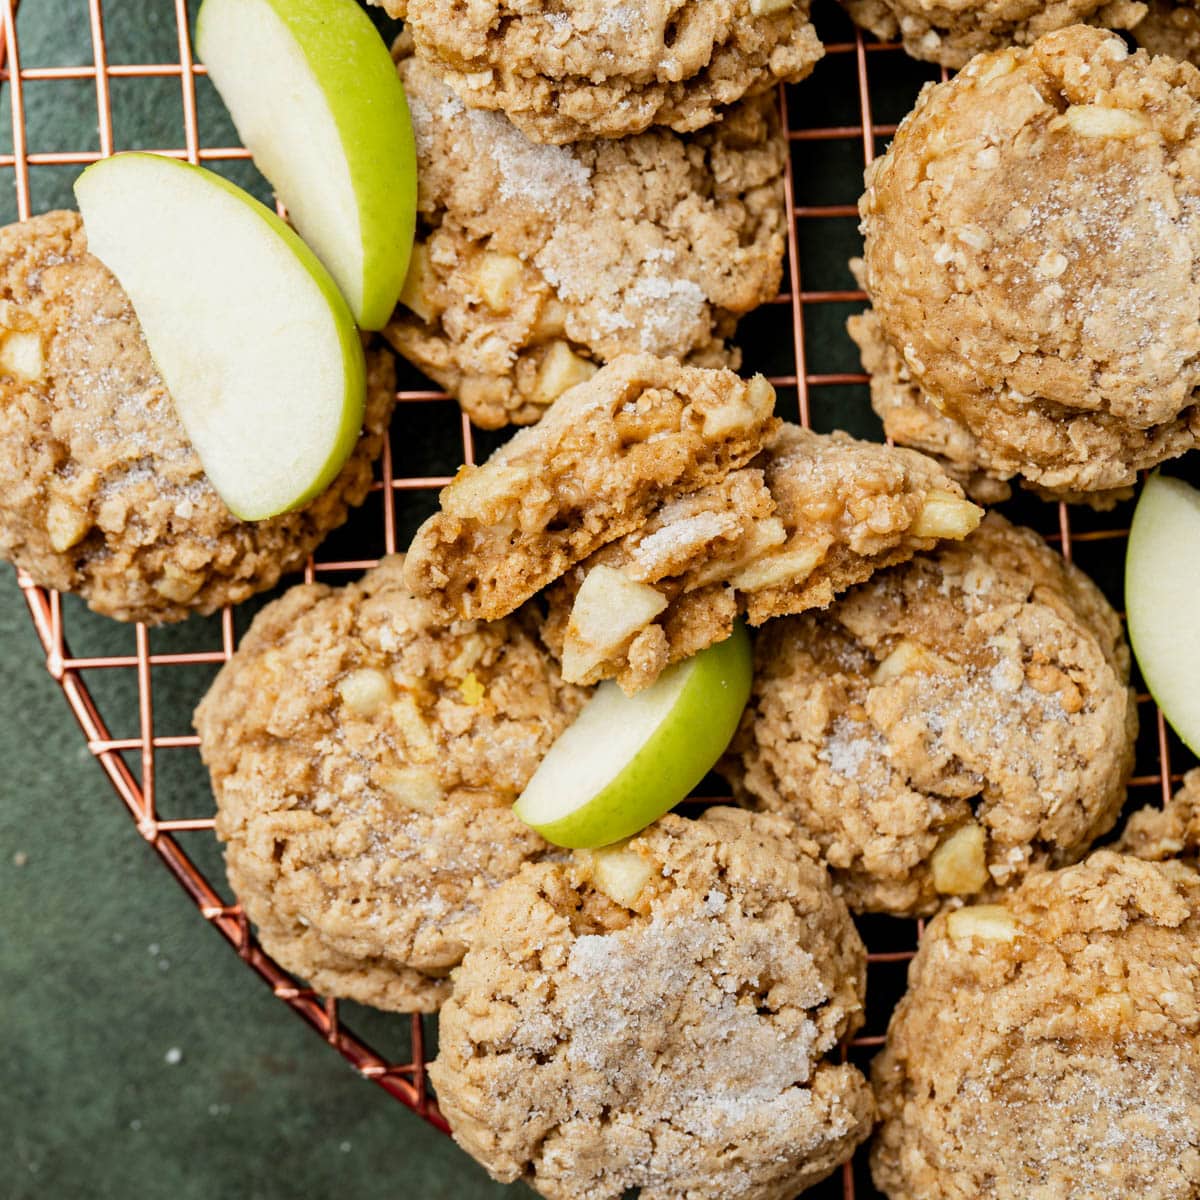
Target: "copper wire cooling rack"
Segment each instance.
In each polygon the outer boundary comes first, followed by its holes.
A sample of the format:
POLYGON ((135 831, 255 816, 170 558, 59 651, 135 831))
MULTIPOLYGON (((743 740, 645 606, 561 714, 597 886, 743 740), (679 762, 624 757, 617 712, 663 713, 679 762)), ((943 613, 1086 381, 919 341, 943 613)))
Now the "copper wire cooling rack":
MULTIPOLYGON (((231 656, 251 605, 167 630, 117 626, 18 576, 45 654, 47 669, 60 685, 95 757, 142 835, 210 923, 283 1003, 368 1078, 441 1130, 447 1127, 426 1084, 425 1050, 433 1031, 428 1018, 412 1017, 401 1055, 382 1054, 350 1025, 380 1027, 365 1011, 313 993, 264 954, 227 889, 213 846, 213 807, 191 729, 163 730, 156 721, 155 695, 166 692, 190 711, 218 666, 231 656)), ((780 107, 791 148, 786 187, 791 223, 783 292, 742 324, 745 369, 765 371, 779 392, 781 413, 823 430, 841 426, 863 436, 880 436, 843 319, 863 302, 845 266, 857 250, 856 207, 863 165, 877 154, 934 69, 912 62, 895 47, 863 39, 828 0, 815 16, 827 53, 811 79, 780 93, 780 107)), ((135 146, 212 167, 264 192, 234 138, 192 49, 189 0, 24 0, 0 0, 0 121, 11 118, 0 133, 0 173, 10 173, 12 192, 0 189, 0 214, 7 221, 70 202, 68 186, 83 165, 133 145, 122 130, 121 105, 132 89, 155 90, 151 101, 173 130, 162 144, 135 146), (21 40, 42 21, 78 25, 80 47, 76 64, 23 62, 21 40), (122 33, 131 23, 154 28, 164 61, 124 62, 122 33), (63 146, 57 114, 78 114, 95 105, 94 144, 63 146)), ((402 364, 400 404, 371 498, 307 565, 303 578, 344 582, 405 544, 458 464, 489 453, 497 437, 475 429, 446 396, 402 364)), ((1103 515, 1024 498, 1006 505, 1012 518, 1037 528, 1100 582, 1118 607, 1129 505, 1103 515)), ((880 1043, 919 935, 919 923, 870 917, 859 922, 869 950, 868 1024, 844 1053, 864 1067, 880 1043)), ((1132 806, 1168 796, 1188 758, 1145 693, 1140 694, 1141 735, 1132 806)), ((875 1196, 861 1155, 811 1196, 849 1199, 875 1196)))

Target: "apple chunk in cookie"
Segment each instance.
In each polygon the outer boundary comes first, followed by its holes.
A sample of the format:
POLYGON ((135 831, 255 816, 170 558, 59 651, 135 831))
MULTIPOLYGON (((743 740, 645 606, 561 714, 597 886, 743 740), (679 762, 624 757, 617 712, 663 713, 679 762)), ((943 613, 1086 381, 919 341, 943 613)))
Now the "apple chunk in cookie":
POLYGON ((549 1200, 615 1200, 639 1186, 644 1196, 696 1200, 788 1200, 833 1172, 868 1135, 875 1105, 859 1069, 834 1057, 837 1046, 862 1024, 866 964, 863 946, 814 849, 779 819, 723 807, 692 821, 670 814, 622 848, 529 866, 488 898, 439 1024, 439 1056, 429 1070, 455 1139, 501 1181, 523 1180, 549 1200))
POLYGON ((736 730, 750 692, 753 656, 749 638, 743 626, 736 625, 729 637, 665 671, 652 685, 630 698, 611 683, 602 684, 547 754, 514 807, 517 815, 544 837, 558 845, 582 848, 605 846, 636 834, 684 799, 721 757, 736 730))
POLYGON ((1043 36, 1031 45, 978 56, 950 81, 925 89, 886 153, 871 164, 860 206, 864 239, 864 280, 874 319, 852 319, 851 329, 877 379, 871 397, 894 437, 923 450, 952 446, 959 466, 1002 482, 1018 475, 1039 490, 1075 500, 1100 494, 1101 504, 1136 481, 1138 472, 1186 452, 1200 443, 1200 224, 1193 217, 1200 200, 1200 175, 1190 167, 1200 149, 1200 71, 1188 64, 1129 50, 1117 35, 1078 25, 1043 36))
POLYGON ((622 356, 559 398, 538 425, 521 431, 479 467, 464 466, 441 494, 441 510, 419 528, 407 558, 406 575, 415 595, 437 599, 449 614, 491 620, 509 613, 600 546, 642 525, 663 501, 720 480, 752 459, 775 428, 773 389, 761 375, 745 382, 729 371, 700 369, 645 354, 622 356))
POLYGON ((852 909, 916 915, 933 911, 947 896, 970 896, 1015 883, 1032 868, 1075 861, 1116 822, 1133 762, 1136 707, 1120 620, 1093 583, 1034 534, 992 514, 963 542, 950 542, 877 575, 837 599, 828 609, 769 623, 757 640, 755 686, 726 770, 740 800, 790 817, 820 847, 852 909))
POLYGON ((510 808, 546 750, 583 703, 585 693, 564 683, 539 644, 528 613, 486 626, 464 621, 447 627, 404 587, 402 561, 393 557, 347 588, 300 585, 262 611, 196 712, 202 756, 211 773, 229 880, 266 949, 283 965, 327 993, 398 1011, 433 1011, 450 989, 447 977, 462 955, 469 925, 484 894, 548 847, 510 808))
POLYGON ((162 623, 212 611, 274 586, 282 574, 300 568, 310 553, 367 495, 396 395, 391 354, 368 353, 365 425, 346 464, 326 489, 303 507, 267 520, 248 523, 233 514, 211 485, 151 355, 128 297, 106 267, 90 253, 82 223, 76 213, 52 212, 0 230, 0 556, 28 572, 39 585, 79 593, 95 611, 123 620, 162 623))
POLYGON ((823 435, 784 423, 751 465, 704 489, 666 503, 640 528, 600 550, 565 574, 548 592, 549 614, 542 635, 562 661, 565 678, 580 683, 615 677, 628 692, 648 685, 667 665, 727 636, 740 612, 755 626, 770 618, 828 605, 836 595, 879 570, 948 539, 961 539, 975 529, 984 514, 933 460, 916 452, 858 441, 842 433, 823 435))

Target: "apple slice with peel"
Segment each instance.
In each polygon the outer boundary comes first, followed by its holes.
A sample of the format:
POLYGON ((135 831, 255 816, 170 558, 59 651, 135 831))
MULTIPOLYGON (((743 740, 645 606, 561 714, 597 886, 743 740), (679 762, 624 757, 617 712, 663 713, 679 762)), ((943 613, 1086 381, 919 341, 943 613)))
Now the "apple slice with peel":
POLYGON ((286 207, 291 221, 332 273, 362 329, 379 330, 389 319, 404 283, 413 243, 417 194, 414 139, 404 93, 389 52, 357 0, 204 0, 197 21, 197 48, 248 150, 286 207))
POLYGON ((718 760, 732 737, 750 694, 753 655, 748 634, 739 622, 730 638, 670 667, 650 686, 629 697, 612 680, 602 683, 574 721, 555 742, 514 807, 518 816, 549 841, 570 848, 599 848, 637 833, 680 802, 718 760))
POLYGON ((1200 753, 1200 614, 1196 608, 1200 591, 1200 492, 1183 481, 1156 473, 1148 479, 1139 498, 1131 528, 1126 563, 1125 588, 1129 637, 1146 685, 1174 729, 1193 752, 1200 753))
POLYGON ((365 366, 361 341, 349 309, 328 272, 292 229, 255 199, 208 170, 151 154, 124 154, 95 163, 78 178, 75 188, 91 251, 112 271, 132 301, 151 353, 209 479, 231 510, 243 520, 259 520, 299 506, 322 492, 340 470, 358 438, 365 404, 365 366))

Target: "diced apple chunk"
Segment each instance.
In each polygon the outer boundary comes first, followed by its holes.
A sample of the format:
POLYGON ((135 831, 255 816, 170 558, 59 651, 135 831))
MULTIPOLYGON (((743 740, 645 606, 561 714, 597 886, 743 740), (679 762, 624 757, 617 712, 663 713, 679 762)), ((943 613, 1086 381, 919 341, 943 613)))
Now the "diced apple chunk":
POLYGON ((957 539, 962 539, 975 530, 982 519, 984 510, 970 501, 946 491, 935 489, 928 493, 923 508, 911 528, 912 536, 957 539))
POLYGON ((393 690, 390 678, 380 670, 372 668, 364 668, 352 672, 343 678, 336 687, 343 703, 358 716, 374 717, 392 697, 393 690))
POLYGON ((750 6, 752 14, 757 16, 770 15, 785 11, 793 6, 794 0, 750 0, 750 6))
POLYGON ((654 872, 652 865, 640 856, 627 848, 628 843, 619 843, 613 846, 590 852, 592 863, 592 880, 596 888, 615 902, 632 909, 654 872))
POLYGON ((475 271, 475 282, 486 305, 496 313, 504 313, 510 310, 524 271, 524 265, 516 255, 492 251, 485 251, 475 271))
POLYGON ((653 587, 633 580, 615 568, 601 564, 592 568, 580 587, 569 619, 564 641, 563 674, 568 681, 581 681, 592 669, 621 650, 632 637, 666 609, 668 601, 653 587))
POLYGON ((598 370, 597 365, 576 354, 565 341, 555 340, 551 344, 538 369, 533 388, 535 399, 541 404, 550 404, 569 389, 590 379, 598 370))
POLYGON ((979 891, 987 884, 989 877, 986 860, 986 831, 976 822, 970 822, 958 829, 937 847, 929 862, 935 889, 943 895, 968 895, 979 891))
POLYGON ((754 592, 777 586, 802 583, 824 559, 827 548, 824 544, 813 544, 768 556, 760 559, 731 576, 729 582, 737 589, 744 592, 754 592))
POLYGON ((1017 922, 1003 905, 976 905, 952 912, 947 919, 947 926, 950 936, 956 940, 965 940, 971 938, 987 941, 1014 942, 1019 932, 1017 922))
POLYGON ((19 379, 32 382, 42 378, 44 367, 42 341, 37 333, 25 331, 10 331, 4 334, 0 347, 0 370, 19 379))

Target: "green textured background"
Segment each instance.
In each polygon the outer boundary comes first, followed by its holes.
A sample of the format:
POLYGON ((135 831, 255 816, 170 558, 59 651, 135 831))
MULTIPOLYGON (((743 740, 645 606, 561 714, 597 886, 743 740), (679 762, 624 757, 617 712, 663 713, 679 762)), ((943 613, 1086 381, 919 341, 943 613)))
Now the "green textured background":
MULTIPOLYGON (((123 1200, 280 1199, 478 1198, 529 1193, 492 1184, 454 1145, 355 1074, 280 1004, 203 921, 140 838, 91 756, 49 675, 10 569, 0 566, 0 1021, 6 1052, 0 1065, 0 1199, 118 1197, 123 1200)), ((852 129, 860 120, 854 55, 829 56, 789 97, 792 126, 851 126, 849 137, 795 143, 795 199, 800 206, 852 205, 861 186, 862 145, 852 129)), ((25 92, 30 151, 99 149, 94 85, 89 81, 28 81, 25 92)), ((115 144, 119 149, 181 146, 183 112, 179 79, 111 80, 115 144)), ((91 63, 87 0, 22 0, 19 23, 23 67, 91 63)), ((461 457, 457 408, 443 403, 403 405, 393 424, 397 474, 452 473, 461 457)), ((110 62, 177 61, 178 34, 172 0, 105 0, 110 62)), ((799 245, 807 289, 849 289, 846 260, 860 246, 852 215, 825 212, 800 221, 799 245)), ((159 816, 180 817, 212 813, 207 783, 194 751, 158 754, 159 816)), ((817 374, 857 371, 857 357, 841 326, 852 305, 838 302, 807 309, 807 368, 817 374)), ((742 322, 748 366, 778 375, 794 372, 790 307, 771 305, 742 322)), ((874 120, 897 122, 932 71, 895 53, 870 55, 874 120)), ((157 733, 182 733, 212 671, 193 667, 154 671, 157 733)), ((64 602, 71 648, 76 655, 133 653, 133 630, 93 616, 71 597, 64 602)), ((837 385, 813 391, 812 424, 879 436, 862 387, 837 385)), ((115 737, 136 735, 136 691, 130 671, 91 672, 86 679, 115 737)), ((381 554, 379 499, 374 496, 347 529, 329 538, 326 558, 359 558, 381 554)), ((407 1020, 345 1006, 348 1023, 397 1060, 406 1052, 407 1020)), ((905 978, 902 964, 871 967, 867 1032, 880 1034, 905 978)), ((75 166, 37 166, 29 171, 33 212, 70 203, 75 166)), ((1077 542, 1076 558, 1121 606, 1118 543, 1077 542)), ((153 651, 212 649, 220 644, 217 622, 195 620, 151 634, 153 651)), ((234 132, 210 87, 198 84, 201 145, 230 145, 234 132)), ((1006 506, 1010 516, 1050 534, 1057 529, 1057 509, 1025 497, 1006 506)), ((879 918, 859 923, 874 948, 911 944, 912 926, 879 918)), ((216 881, 222 877, 212 836, 191 833, 182 844, 216 881)), ((818 26, 826 41, 846 41, 851 31, 829 0, 820 0, 818 26)), ((429 494, 412 494, 400 508, 400 544, 434 503, 429 494)), ((1127 506, 1110 516, 1076 513, 1075 528, 1111 528, 1129 522, 1127 506)), ((0 92, 0 153, 11 153, 11 100, 7 83, 0 92)), ((12 171, 0 171, 0 222, 17 216, 12 171)), ((264 198, 269 194, 249 163, 223 171, 264 198)), ((1156 770, 1153 727, 1139 740, 1139 773, 1156 770)), ((810 1193, 815 1199, 842 1196, 840 1177, 810 1193)), ((795 417, 795 389, 782 388, 779 411, 795 417)), ((1176 769, 1193 761, 1173 742, 1176 769)), ((858 1196, 874 1196, 859 1169, 858 1196)), ((1137 789, 1135 803, 1153 799, 1153 789, 1137 789)), ((478 441, 482 453, 497 442, 493 434, 478 441)), ((257 604, 238 610, 239 629, 257 604)), ((409 387, 422 383, 410 370, 401 377, 409 387)))

